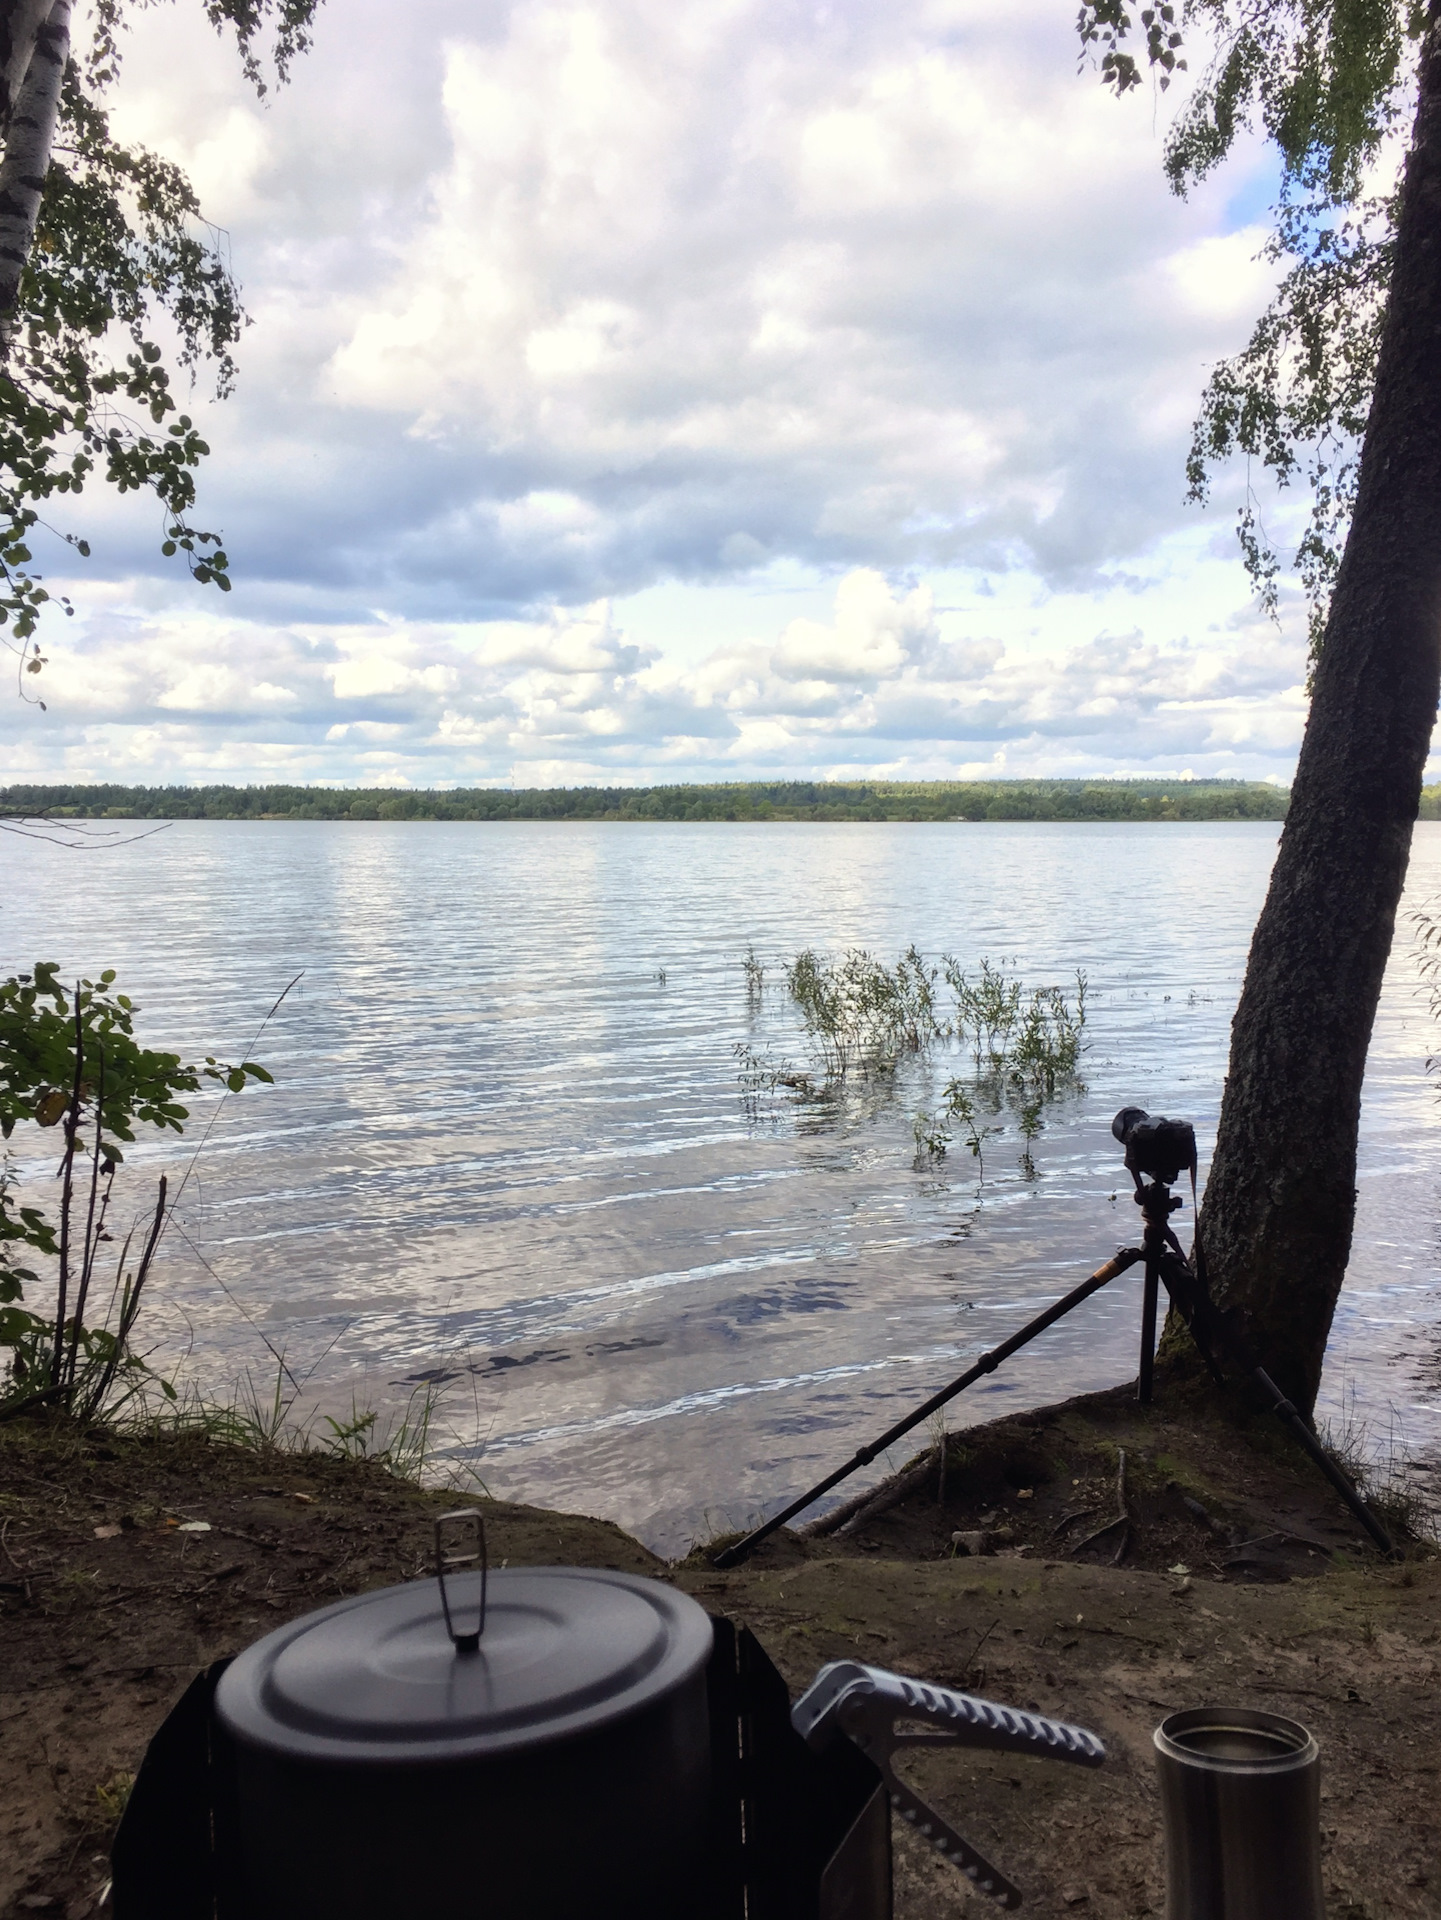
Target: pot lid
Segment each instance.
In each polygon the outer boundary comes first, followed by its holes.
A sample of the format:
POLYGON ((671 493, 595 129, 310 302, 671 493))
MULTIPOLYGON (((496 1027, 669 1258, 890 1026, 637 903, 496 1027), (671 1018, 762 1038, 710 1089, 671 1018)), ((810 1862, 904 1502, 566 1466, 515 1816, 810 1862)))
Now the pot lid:
MULTIPOLYGON (((446 1627, 437 1580, 429 1579, 361 1595, 288 1623, 250 1647, 227 1668, 217 1690, 216 1709, 227 1730, 244 1742, 291 1758, 350 1763, 445 1761, 508 1753, 600 1729, 679 1689, 706 1664, 713 1646, 711 1620, 692 1598, 654 1581, 602 1569, 534 1568, 491 1572, 483 1633, 474 1651, 457 1650, 446 1627)), ((451 1574, 447 1580, 453 1611, 478 1607, 480 1575, 451 1574)))

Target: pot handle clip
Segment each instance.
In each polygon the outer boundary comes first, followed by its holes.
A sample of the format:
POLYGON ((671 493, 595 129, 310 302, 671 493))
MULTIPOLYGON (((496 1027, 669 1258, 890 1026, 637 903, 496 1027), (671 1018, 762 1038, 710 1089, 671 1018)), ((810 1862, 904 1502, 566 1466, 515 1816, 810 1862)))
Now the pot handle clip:
POLYGON ((844 1734, 879 1768, 891 1805, 978 1888, 1009 1910, 1022 1904, 1020 1891, 896 1776, 891 1763, 896 1748, 956 1746, 998 1750, 1094 1767, 1105 1761, 1105 1749, 1098 1737, 1084 1728, 853 1662, 828 1663, 792 1710, 792 1727, 817 1752, 844 1734), (919 1723, 936 1731, 901 1731, 902 1723, 919 1723))
POLYGON ((484 1521, 481 1511, 473 1508, 447 1512, 437 1517, 434 1526, 436 1576, 447 1631, 458 1653, 476 1653, 485 1626, 488 1578, 488 1564, 484 1521), (480 1572, 480 1586, 478 1620, 473 1631, 459 1631, 453 1616, 447 1586, 447 1575, 478 1563, 480 1572), (452 1544, 447 1540, 445 1529, 473 1522, 473 1549, 466 1552, 464 1536, 452 1544))

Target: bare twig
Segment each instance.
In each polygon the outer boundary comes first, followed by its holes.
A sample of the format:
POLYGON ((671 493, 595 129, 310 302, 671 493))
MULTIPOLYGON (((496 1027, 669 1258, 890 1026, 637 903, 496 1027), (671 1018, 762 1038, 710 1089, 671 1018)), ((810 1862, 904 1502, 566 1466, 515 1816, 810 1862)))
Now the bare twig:
POLYGON ((919 1466, 890 1476, 878 1484, 852 1497, 830 1512, 795 1530, 804 1538, 819 1538, 838 1533, 863 1517, 870 1518, 897 1504, 909 1493, 924 1484, 933 1468, 929 1454, 919 1466))
POLYGON ((48 1387, 33 1394, 6 1403, 0 1407, 0 1421, 8 1420, 63 1397, 67 1390, 64 1384, 48 1387))
POLYGON ((99 1060, 95 1120, 95 1138, 79 1281, 71 1322, 71 1335, 64 1376, 67 1389, 73 1393, 83 1320, 96 1251, 96 1210, 100 1176, 104 1094, 105 1062, 102 1047, 99 1060))
MULTIPOLYGON (((206 1126, 187 1164, 171 1205, 171 1213, 177 1207, 214 1126, 229 1094, 228 1087, 211 1114, 206 1126)), ((303 976, 305 969, 301 969, 282 991, 260 1023, 246 1051, 244 1059, 251 1059, 264 1031, 289 993, 303 976)))
POLYGON ((99 1384, 90 1397, 85 1410, 88 1417, 102 1408, 123 1356, 138 1312, 142 1291, 149 1272, 164 1220, 167 1178, 161 1174, 158 1185, 158 1197, 149 1235, 133 1282, 128 1276, 123 1280, 119 1317, 111 1350, 106 1360, 99 1384))
POLYGON ((276 1347, 259 1323, 254 1318, 175 1218, 172 1207, 168 1224, 173 1225, 182 1240, 194 1256, 215 1281, 230 1302, 252 1327, 296 1392, 300 1392, 302 1383, 297 1381, 285 1358, 284 1350, 276 1347))
POLYGON ((1098 1510, 1093 1506, 1087 1506, 1064 1513, 1052 1528, 1052 1537, 1058 1536, 1071 1524, 1075 1521, 1092 1515, 1098 1510))
POLYGON ((1117 1495, 1121 1514, 1126 1523, 1120 1542, 1113 1557, 1113 1565, 1120 1565, 1130 1544, 1132 1529, 1132 1519, 1128 1496, 1125 1450, 1121 1449, 1118 1453, 1117 1495))
POLYGON ((135 1284, 128 1301, 122 1303, 117 1345, 124 1346, 138 1313, 141 1291, 148 1277, 165 1218, 168 1178, 163 1174, 159 1177, 156 1208, 150 1232, 136 1274, 135 1284))
POLYGON ((73 1164, 78 1131, 83 1069, 83 1018, 81 988, 77 982, 75 993, 75 1065, 71 1097, 65 1116, 65 1148, 62 1160, 62 1190, 56 1319, 50 1371, 50 1386, 61 1387, 64 1353, 64 1337, 69 1277, 70 1220, 73 1186, 73 1164))
POLYGON ((42 813, 9 813, 0 808, 0 831, 70 850, 83 851, 109 850, 114 847, 132 844, 166 830, 174 823, 167 820, 147 828, 144 832, 122 835, 119 829, 88 821, 57 821, 42 813), (62 835, 78 835, 78 838, 66 838, 62 835))
POLYGON ((1126 1453, 1120 1449, 1118 1460, 1117 1489, 1118 1514, 1074 1544, 1070 1551, 1073 1555, 1119 1528, 1125 1529, 1121 1541, 1113 1558, 1113 1564, 1120 1564, 1129 1545, 1133 1521, 1129 1505, 1126 1474, 1126 1453))
POLYGON ((878 1517, 901 1503, 908 1495, 924 1486, 933 1471, 933 1461, 928 1457, 919 1466, 891 1479, 872 1491, 869 1498, 856 1509, 844 1523, 844 1530, 848 1532, 867 1521, 878 1517))
POLYGON ((1074 1544, 1070 1550, 1072 1554, 1078 1553, 1088 1546, 1121 1526, 1129 1526, 1129 1515, 1122 1514, 1114 1517, 1074 1544))
POLYGON ((983 1646, 1000 1622, 997 1616, 980 1636, 961 1669, 961 1674, 963 1679, 970 1675, 974 1667, 975 1662, 983 1646))

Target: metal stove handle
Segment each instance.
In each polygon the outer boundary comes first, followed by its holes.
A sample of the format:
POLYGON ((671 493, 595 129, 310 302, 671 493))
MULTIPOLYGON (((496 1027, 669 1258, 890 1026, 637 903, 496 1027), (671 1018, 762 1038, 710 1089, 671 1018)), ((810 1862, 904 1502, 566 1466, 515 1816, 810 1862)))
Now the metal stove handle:
POLYGON ((485 1626, 488 1582, 488 1560, 483 1516, 479 1509, 452 1510, 439 1516, 434 1524, 435 1569, 447 1631, 458 1653, 476 1653, 485 1626), (478 1618, 474 1631, 458 1631, 453 1617, 447 1585, 447 1575, 478 1562, 481 1575, 478 1618), (443 1530, 450 1526, 474 1522, 474 1550, 467 1552, 461 1550, 461 1546, 448 1544, 443 1530))
POLYGON ((978 1887, 1007 1909, 1020 1905, 1020 1891, 895 1775, 891 1758, 898 1747, 970 1747, 1019 1753, 1093 1767, 1105 1761, 1104 1743, 1087 1729, 853 1662, 837 1662, 826 1666, 792 1710, 792 1725, 813 1749, 820 1750, 842 1734, 850 1738, 880 1769, 892 1806, 978 1887), (901 1732, 901 1722, 919 1722, 938 1731, 901 1732))
POLYGON ((1022 1903, 1022 1892, 940 1816, 901 1782, 887 1766, 882 1769, 892 1807, 980 1890, 995 1900, 1004 1909, 1014 1909, 1022 1903))

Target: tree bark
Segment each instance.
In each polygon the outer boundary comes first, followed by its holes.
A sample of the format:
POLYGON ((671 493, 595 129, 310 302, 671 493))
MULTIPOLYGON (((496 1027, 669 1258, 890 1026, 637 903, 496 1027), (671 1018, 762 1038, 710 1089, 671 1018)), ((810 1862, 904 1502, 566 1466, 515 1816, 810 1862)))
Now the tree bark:
POLYGON ((1263 1363, 1305 1413, 1314 1406, 1331 1321, 1350 1252, 1355 1206, 1355 1161, 1365 1060, 1403 885, 1441 682, 1441 23, 1434 8, 1420 58, 1418 109, 1400 205, 1393 273, 1353 520, 1340 568, 1289 811, 1236 1014, 1218 1140, 1202 1212, 1201 1235, 1213 1290, 1220 1303, 1243 1305, 1263 1363))
POLYGON ((51 0, 0 0, 0 138, 6 137, 20 89, 29 67, 38 29, 50 11, 51 0))
POLYGON ((69 47, 70 0, 54 0, 34 36, 34 45, 9 125, 3 160, 0 164, 0 355, 8 350, 21 279, 32 246, 51 153, 69 47))

